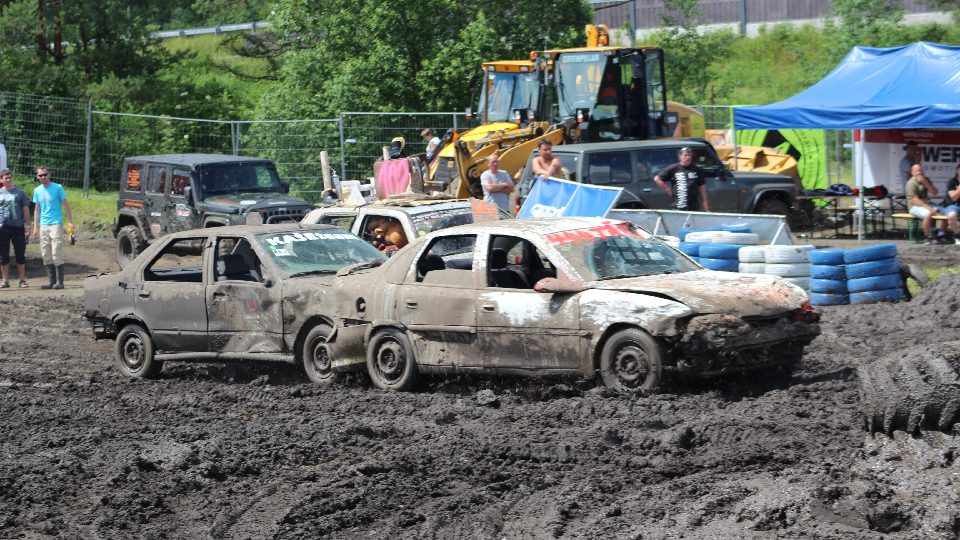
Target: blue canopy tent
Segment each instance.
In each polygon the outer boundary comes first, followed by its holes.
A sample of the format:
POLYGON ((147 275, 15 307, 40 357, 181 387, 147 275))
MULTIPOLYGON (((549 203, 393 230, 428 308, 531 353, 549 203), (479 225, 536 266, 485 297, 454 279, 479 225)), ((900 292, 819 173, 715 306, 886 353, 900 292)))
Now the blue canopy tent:
MULTIPOLYGON (((756 107, 735 107, 733 111, 734 137, 737 129, 811 128, 836 130, 897 129, 925 128, 930 129, 960 129, 960 47, 923 42, 905 46, 889 48, 855 47, 837 67, 813 86, 781 102, 756 107)), ((862 142, 856 146, 856 184, 862 188, 862 142)), ((862 225, 862 189, 857 212, 862 225)))

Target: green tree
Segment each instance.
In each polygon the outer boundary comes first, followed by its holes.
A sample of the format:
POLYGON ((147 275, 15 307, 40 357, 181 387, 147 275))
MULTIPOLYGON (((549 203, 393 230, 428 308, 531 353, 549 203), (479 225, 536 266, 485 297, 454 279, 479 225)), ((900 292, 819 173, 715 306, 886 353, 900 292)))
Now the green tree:
POLYGON ((491 0, 479 3, 468 0, 399 0, 392 2, 365 0, 280 0, 274 5, 272 20, 277 37, 277 46, 288 49, 283 56, 279 83, 262 100, 263 113, 272 117, 327 117, 343 110, 460 110, 469 104, 472 82, 478 82, 481 61, 526 58, 531 50, 572 46, 584 42, 583 26, 590 21, 591 10, 583 0, 557 0, 547 8, 541 0, 491 0))
POLYGON ((886 47, 904 44, 904 28, 901 24, 906 9, 896 0, 834 0, 830 18, 825 22, 824 33, 830 45, 830 50, 837 63, 855 46, 867 46, 886 47))

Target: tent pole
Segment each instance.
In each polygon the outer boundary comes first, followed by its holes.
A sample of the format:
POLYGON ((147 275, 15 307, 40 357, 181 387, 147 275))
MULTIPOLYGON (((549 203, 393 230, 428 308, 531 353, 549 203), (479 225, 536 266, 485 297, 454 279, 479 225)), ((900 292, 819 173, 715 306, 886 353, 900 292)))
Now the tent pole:
POLYGON ((856 147, 857 152, 856 161, 856 168, 855 179, 858 190, 857 207, 856 211, 858 230, 858 244, 862 243, 864 234, 864 204, 863 181, 864 153, 865 135, 865 131, 861 129, 857 131, 859 135, 856 147))

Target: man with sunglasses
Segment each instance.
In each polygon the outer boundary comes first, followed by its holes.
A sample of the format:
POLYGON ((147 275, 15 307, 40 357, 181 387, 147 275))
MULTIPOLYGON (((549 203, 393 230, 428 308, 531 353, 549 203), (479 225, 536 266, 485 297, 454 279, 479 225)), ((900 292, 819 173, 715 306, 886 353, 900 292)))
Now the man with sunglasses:
POLYGON ((9 249, 12 244, 19 277, 19 287, 24 289, 28 286, 25 277, 25 253, 27 234, 25 225, 29 218, 29 200, 24 192, 14 186, 13 173, 4 167, 0 172, 0 273, 2 277, 0 288, 9 288, 9 271, 10 257, 9 249))
POLYGON ((33 236, 39 240, 43 261, 48 277, 48 284, 40 287, 43 289, 63 289, 64 274, 62 248, 65 235, 63 224, 63 212, 61 207, 66 210, 69 229, 73 229, 72 210, 62 185, 52 182, 48 167, 42 165, 36 169, 36 177, 41 184, 34 189, 33 201, 37 206, 34 216, 33 236))

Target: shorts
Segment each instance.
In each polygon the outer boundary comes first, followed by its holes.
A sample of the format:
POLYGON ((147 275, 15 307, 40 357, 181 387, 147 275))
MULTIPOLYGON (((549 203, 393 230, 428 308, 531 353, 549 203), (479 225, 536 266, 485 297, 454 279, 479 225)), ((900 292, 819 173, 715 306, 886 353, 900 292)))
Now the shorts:
POLYGON ((26 238, 24 234, 25 230, 24 227, 0 227, 0 264, 6 265, 10 263, 9 250, 12 242, 15 259, 16 264, 25 264, 25 258, 26 238))
POLYGON ((960 205, 951 204, 951 205, 945 207, 940 211, 941 215, 949 216, 951 214, 958 214, 960 217, 960 205))
MULTIPOLYGON (((932 211, 922 206, 912 206, 909 210, 910 214, 920 219, 925 219, 930 216, 931 212, 932 211)), ((933 210, 935 210, 939 213, 943 214, 943 209, 938 206, 932 205, 933 210)))

